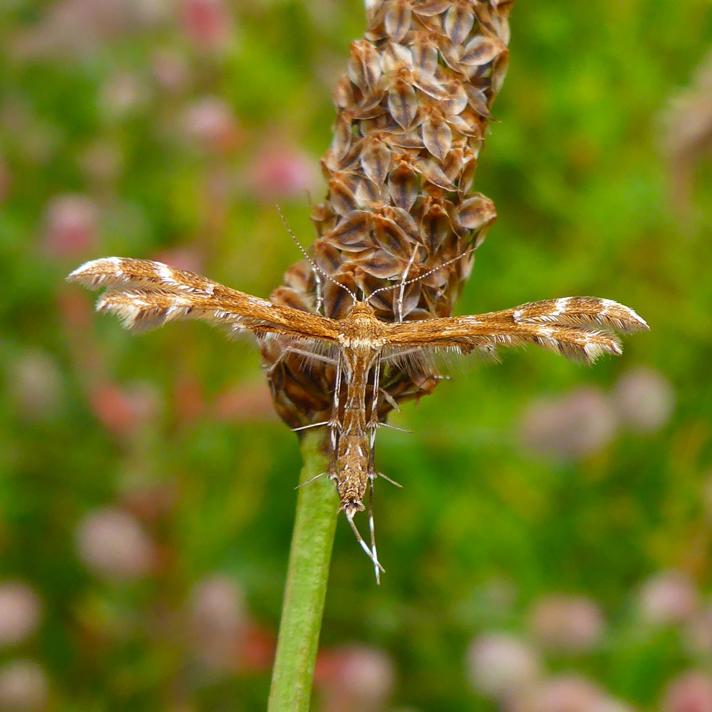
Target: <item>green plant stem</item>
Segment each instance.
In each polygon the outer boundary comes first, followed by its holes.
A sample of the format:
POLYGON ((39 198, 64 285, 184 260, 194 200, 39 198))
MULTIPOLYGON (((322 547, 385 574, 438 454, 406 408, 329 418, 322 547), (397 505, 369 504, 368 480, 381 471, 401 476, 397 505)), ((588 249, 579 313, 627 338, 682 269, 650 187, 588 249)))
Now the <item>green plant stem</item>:
MULTIPOLYGON (((299 489, 279 633, 268 707, 269 712, 307 712, 310 708, 312 682, 327 585, 331 555, 338 511, 338 500, 333 484, 325 477, 321 477, 299 489)), ((303 466, 300 477, 300 486, 321 472, 326 472, 325 436, 323 432, 307 432, 301 443, 303 466)))

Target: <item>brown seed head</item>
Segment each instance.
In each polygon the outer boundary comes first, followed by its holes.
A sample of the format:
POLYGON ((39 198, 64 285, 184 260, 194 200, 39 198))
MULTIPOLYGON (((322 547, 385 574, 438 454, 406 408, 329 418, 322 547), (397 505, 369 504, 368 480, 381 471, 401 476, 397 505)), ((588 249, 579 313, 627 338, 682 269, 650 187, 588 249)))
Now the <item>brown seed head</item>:
MULTIPOLYGON (((482 242, 497 215, 493 203, 482 194, 469 194, 492 105, 507 70, 510 2, 462 0, 378 0, 370 5, 366 35, 352 44, 346 72, 334 91, 337 115, 332 143, 321 161, 328 188, 326 199, 311 210, 318 237, 311 250, 320 268, 364 299, 379 288, 421 275, 482 242)), ((262 345, 276 407, 283 419, 294 427, 329 418, 334 374, 328 365, 315 364, 306 377, 299 358, 285 354, 286 343, 276 339, 262 345)), ((469 255, 403 288, 380 292, 370 303, 378 319, 389 322, 448 316, 473 263, 469 255)), ((341 319, 354 307, 346 291, 314 274, 310 266, 301 260, 286 272, 284 284, 272 293, 272 301, 341 319)), ((381 417, 397 402, 432 392, 437 382, 424 374, 406 374, 386 367, 381 383, 390 398, 382 400, 381 417)))

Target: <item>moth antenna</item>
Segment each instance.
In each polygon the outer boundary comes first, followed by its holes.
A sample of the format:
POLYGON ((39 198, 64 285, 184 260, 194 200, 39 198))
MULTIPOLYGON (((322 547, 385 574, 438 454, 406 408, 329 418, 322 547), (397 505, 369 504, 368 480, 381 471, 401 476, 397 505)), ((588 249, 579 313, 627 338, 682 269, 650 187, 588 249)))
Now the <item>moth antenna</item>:
POLYGON ((397 299, 398 316, 398 320, 401 324, 403 321, 403 307, 405 292, 405 287, 407 283, 407 278, 418 252, 420 245, 416 244, 405 270, 403 272, 401 279, 398 300, 397 299))
MULTIPOLYGON (((471 247, 466 250, 457 256, 450 259, 429 270, 415 278, 404 280, 392 285, 378 288, 371 293, 366 300, 367 304, 372 297, 381 292, 399 288, 402 290, 405 286, 422 280, 441 269, 461 259, 470 255, 474 252, 475 247, 471 247)), ((410 264, 406 271, 410 268, 410 264)))
POLYGON ((346 512, 346 516, 350 526, 359 544, 374 565, 380 572, 385 573, 385 570, 382 566, 361 535, 353 521, 354 512, 346 512))
POLYGON ((301 243, 287 221, 279 205, 274 204, 283 225, 288 234, 299 250, 315 272, 319 274, 329 281, 346 291, 352 299, 355 305, 358 301, 356 295, 350 288, 334 279, 334 278, 322 269, 317 264, 308 253, 306 249, 301 243))
MULTIPOLYGON (((372 475, 369 479, 369 491, 368 514, 371 548, 375 561, 378 562, 378 557, 375 536, 375 523, 373 509, 374 489, 374 478, 372 475)), ((380 585, 380 572, 378 567, 374 562, 374 571, 377 585, 380 585)))

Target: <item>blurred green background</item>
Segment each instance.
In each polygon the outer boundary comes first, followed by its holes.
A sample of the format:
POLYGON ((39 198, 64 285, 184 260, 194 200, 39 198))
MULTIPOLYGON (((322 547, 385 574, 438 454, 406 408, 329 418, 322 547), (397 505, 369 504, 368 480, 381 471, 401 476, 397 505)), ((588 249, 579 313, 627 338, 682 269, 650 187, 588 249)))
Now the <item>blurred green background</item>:
MULTIPOLYGON (((345 67, 348 44, 364 32, 360 2, 267 0, 4 0, 0 5, 0 377, 0 709, 99 710, 263 710, 282 593, 300 462, 296 438, 273 416, 256 349, 193 323, 135 338, 92 312, 92 296, 63 282, 65 274, 85 259, 114 254, 162 259, 258 295, 268 295, 297 255, 272 206, 279 201, 305 243, 312 240, 307 194, 323 195, 317 161, 330 141, 331 89, 345 67)), ((317 670, 315 710, 708 711, 712 709, 712 348, 712 159, 712 12, 708 0, 619 0, 612 2, 519 2, 512 15, 511 65, 474 186, 495 200, 500 217, 483 248, 457 311, 468 314, 568 294, 595 294, 628 303, 651 323, 652 332, 626 340, 624 356, 589 369, 534 351, 506 353, 501 366, 468 366, 417 406, 409 403, 393 420, 414 433, 382 432, 378 443, 380 468, 406 487, 378 487, 379 549, 388 572, 381 587, 343 522, 338 528, 317 670)))

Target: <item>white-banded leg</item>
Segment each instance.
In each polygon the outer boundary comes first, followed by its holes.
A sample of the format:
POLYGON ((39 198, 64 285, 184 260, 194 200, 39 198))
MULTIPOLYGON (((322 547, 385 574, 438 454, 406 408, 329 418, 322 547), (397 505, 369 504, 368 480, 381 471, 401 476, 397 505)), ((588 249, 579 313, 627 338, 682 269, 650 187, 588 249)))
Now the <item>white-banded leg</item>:
POLYGON ((360 546, 372 562, 376 571, 376 578, 378 583, 380 583, 380 574, 381 572, 385 573, 385 569, 381 565, 373 551, 369 547, 358 530, 353 520, 355 512, 351 511, 345 511, 346 517, 353 532, 360 546))
POLYGON ((397 301, 397 308, 398 322, 402 323, 404 318, 403 311, 403 307, 406 283, 407 283, 409 272, 415 260, 420 245, 416 244, 408 263, 401 277, 397 301))
POLYGON ((398 488, 403 488, 403 485, 382 473, 378 472, 376 476, 383 479, 398 488))
POLYGON ((291 346, 289 346, 284 350, 284 354, 294 354, 299 355, 305 358, 326 363, 333 366, 337 365, 337 360, 325 355, 312 352, 291 346))
POLYGON ((328 475, 326 472, 322 472, 299 484, 294 489, 299 489, 314 482, 323 477, 328 475))
POLYGON ((312 268, 312 272, 314 276, 315 280, 315 294, 316 298, 315 309, 317 313, 323 315, 323 307, 324 303, 323 292, 323 284, 321 276, 316 269, 312 268))
POLYGON ((329 420, 325 421, 321 421, 314 423, 296 427, 297 428, 292 428, 292 432, 297 432, 305 430, 312 428, 319 427, 330 424, 332 422, 329 420))
POLYGON ((423 347, 415 347, 413 348, 409 348, 399 352, 392 353, 382 357, 383 362, 387 362, 399 359, 412 353, 423 353, 423 347))
POLYGON ((338 442, 340 431, 339 413, 340 403, 340 395, 343 369, 341 352, 339 352, 337 357, 332 410, 331 418, 328 422, 330 445, 329 459, 331 476, 332 481, 336 481, 336 477, 337 465, 337 460, 338 442))
MULTIPOLYGON (((412 431, 402 427, 393 425, 389 423, 385 422, 379 422, 377 427, 381 427, 401 432, 408 434, 412 434, 412 431)), ((303 427, 309 427, 308 425, 303 427)))
POLYGON ((374 489, 374 483, 375 475, 369 475, 369 491, 368 514, 371 550, 374 563, 374 571, 377 584, 380 585, 380 574, 375 536, 375 522, 373 509, 374 489))
POLYGON ((277 367, 281 363, 284 358, 291 354, 301 356, 306 359, 322 362, 332 366, 336 365, 337 360, 325 355, 312 352, 292 346, 286 346, 281 351, 278 358, 268 367, 267 372, 271 374, 277 367))
POLYGON ((373 367, 373 375, 372 400, 369 427, 370 431, 370 441, 371 449, 373 450, 375 439, 376 430, 379 423, 378 420, 378 398, 380 390, 379 386, 380 378, 380 358, 377 358, 373 367))
POLYGON ((336 362, 336 372, 335 376, 332 412, 331 418, 329 422, 330 430, 330 440, 333 457, 337 450, 337 433, 339 421, 340 396, 342 376, 342 358, 340 352, 336 362))
POLYGON ((384 389, 379 389, 381 394, 386 401, 392 407, 395 412, 400 412, 400 408, 398 402, 384 389))
POLYGON ((337 477, 334 471, 328 472, 323 472, 316 475, 312 477, 306 481, 297 485, 294 489, 299 489, 304 486, 308 485, 314 482, 323 477, 328 477, 329 480, 336 483, 337 477))

